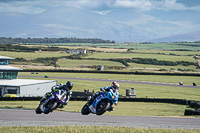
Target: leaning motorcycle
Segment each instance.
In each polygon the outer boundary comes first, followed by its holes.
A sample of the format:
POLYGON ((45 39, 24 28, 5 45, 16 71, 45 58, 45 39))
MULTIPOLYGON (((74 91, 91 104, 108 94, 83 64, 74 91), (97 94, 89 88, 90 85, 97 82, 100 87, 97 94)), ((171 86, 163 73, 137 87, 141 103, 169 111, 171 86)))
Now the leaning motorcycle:
POLYGON ((98 115, 101 115, 105 113, 106 111, 110 111, 109 110, 114 103, 114 101, 117 101, 118 100, 118 96, 117 98, 116 95, 115 96, 112 90, 108 91, 110 92, 103 92, 98 96, 91 102, 90 103, 90 99, 89 97, 88 101, 83 107, 81 111, 82 115, 89 115, 87 114, 91 113, 98 115))
POLYGON ((61 90, 58 91, 51 96, 46 100, 45 101, 41 101, 39 105, 36 109, 35 112, 36 110, 36 114, 40 114, 42 113, 47 114, 60 107, 63 105, 64 105, 64 104, 66 100, 66 96, 67 92, 65 90, 64 92, 61 90), (45 104, 45 107, 44 105, 42 110, 41 108, 41 104, 42 105, 45 104))

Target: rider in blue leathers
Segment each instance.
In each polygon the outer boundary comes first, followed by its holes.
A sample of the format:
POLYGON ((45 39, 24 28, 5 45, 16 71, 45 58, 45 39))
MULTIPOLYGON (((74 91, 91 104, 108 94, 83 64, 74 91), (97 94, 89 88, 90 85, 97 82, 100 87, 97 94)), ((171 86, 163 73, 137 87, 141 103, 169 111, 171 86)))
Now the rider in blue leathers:
MULTIPOLYGON (((118 89, 119 91, 119 83, 114 81, 113 81, 111 85, 112 86, 108 86, 100 88, 100 91, 95 93, 95 94, 91 99, 91 96, 88 100, 88 104, 91 104, 95 98, 99 96, 102 92, 107 91, 112 91, 113 93, 113 98, 114 96, 115 100, 113 100, 115 105, 117 105, 118 101, 119 94, 118 89)), ((109 110, 107 111, 113 111, 114 109, 114 107, 115 106, 111 105, 109 110)))

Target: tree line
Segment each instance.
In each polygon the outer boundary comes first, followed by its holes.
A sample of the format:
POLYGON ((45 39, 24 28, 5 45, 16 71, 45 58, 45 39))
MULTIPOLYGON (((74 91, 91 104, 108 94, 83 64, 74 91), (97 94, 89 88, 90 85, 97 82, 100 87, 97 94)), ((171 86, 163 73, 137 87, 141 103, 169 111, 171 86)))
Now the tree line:
POLYGON ((53 46, 49 47, 36 47, 38 48, 32 47, 28 47, 19 45, 5 44, 0 44, 0 51, 6 51, 21 52, 33 52, 41 50, 44 51, 66 51, 69 49, 67 48, 61 48, 53 46))
POLYGON ((44 38, 29 38, 31 37, 25 38, 15 38, 7 37, 9 38, 4 37, 0 37, 0 44, 18 44, 23 43, 21 44, 34 43, 115 43, 115 41, 106 40, 95 38, 77 38, 73 37, 69 38, 46 38, 48 37, 44 38))

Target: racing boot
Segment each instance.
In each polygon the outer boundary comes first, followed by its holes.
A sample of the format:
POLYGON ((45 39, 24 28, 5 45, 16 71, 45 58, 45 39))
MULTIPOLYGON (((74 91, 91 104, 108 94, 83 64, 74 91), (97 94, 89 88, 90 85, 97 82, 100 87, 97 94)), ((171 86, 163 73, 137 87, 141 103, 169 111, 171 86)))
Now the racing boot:
POLYGON ((108 110, 110 112, 112 112, 114 110, 114 106, 112 104, 108 110))
POLYGON ((59 108, 61 109, 64 108, 65 105, 61 105, 59 108))

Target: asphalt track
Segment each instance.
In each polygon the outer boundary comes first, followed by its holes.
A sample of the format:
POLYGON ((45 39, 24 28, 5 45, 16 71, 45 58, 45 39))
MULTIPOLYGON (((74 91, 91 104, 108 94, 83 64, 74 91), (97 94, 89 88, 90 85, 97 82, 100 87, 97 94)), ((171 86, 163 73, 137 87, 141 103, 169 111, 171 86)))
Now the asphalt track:
MULTIPOLYGON (((153 85, 166 86, 176 87, 191 88, 195 88, 200 89, 200 86, 185 85, 181 85, 181 86, 177 84, 171 83, 167 83, 153 82, 141 81, 125 80, 114 80, 116 81, 120 83, 124 83, 139 84, 153 85)), ((51 79, 59 79, 74 80, 80 80, 95 81, 108 82, 112 82, 113 80, 109 79, 105 79, 89 78, 82 78, 66 77, 48 77, 51 79)), ((24 76, 24 75, 21 77, 36 78, 45 78, 42 76, 24 76)))
POLYGON ((196 118, 166 117, 158 117, 138 116, 113 116, 105 115, 99 116, 92 114, 87 115, 85 116, 80 113, 70 112, 62 112, 64 111, 49 113, 51 114, 36 114, 34 110, 12 109, 0 109, 0 126, 55 126, 72 125, 93 126, 120 126, 127 127, 148 128, 162 128, 175 129, 179 128, 186 129, 200 129, 200 118, 196 118))

